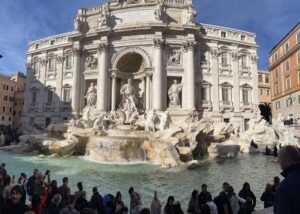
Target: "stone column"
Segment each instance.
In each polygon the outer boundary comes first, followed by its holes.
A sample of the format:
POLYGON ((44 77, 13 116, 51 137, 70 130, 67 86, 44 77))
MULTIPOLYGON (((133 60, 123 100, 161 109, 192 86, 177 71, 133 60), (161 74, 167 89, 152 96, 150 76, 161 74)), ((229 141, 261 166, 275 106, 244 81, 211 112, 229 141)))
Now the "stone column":
POLYGON ((40 77, 39 82, 40 80, 41 87, 39 87, 39 92, 37 101, 38 103, 38 112, 42 112, 44 111, 45 95, 46 82, 47 70, 47 64, 48 60, 47 59, 47 55, 45 54, 43 58, 40 59, 40 77))
POLYGON ((26 70, 27 70, 26 74, 25 87, 24 98, 24 102, 22 114, 22 117, 26 117, 27 116, 27 112, 29 112, 29 107, 31 100, 30 88, 31 82, 33 78, 33 72, 31 60, 32 60, 31 57, 32 56, 28 57, 28 61, 26 63, 26 70))
MULTIPOLYGON (((258 86, 258 81, 257 64, 258 57, 255 52, 254 54, 251 55, 251 67, 252 85, 252 100, 251 100, 253 104, 253 111, 255 112, 258 107, 258 86)), ((259 116, 261 115, 256 115, 259 116)))
POLYGON ((62 52, 59 56, 58 54, 56 58, 57 63, 56 70, 57 68, 56 76, 57 74, 56 82, 55 95, 57 96, 54 96, 54 106, 56 114, 61 112, 61 108, 62 96, 62 81, 63 77, 64 61, 64 57, 62 52))
POLYGON ((163 39, 159 38, 155 38, 157 39, 154 39, 154 65, 153 84, 153 109, 161 110, 164 108, 163 104, 164 92, 164 88, 165 88, 163 84, 166 84, 166 76, 163 72, 162 63, 162 47, 164 43, 163 39))
POLYGON ((232 59, 232 64, 233 82, 233 96, 232 103, 233 101, 234 112, 240 112, 240 85, 239 74, 239 70, 238 53, 236 49, 235 51, 233 51, 231 55, 232 59))
POLYGON ((213 111, 215 112, 219 112, 220 108, 220 104, 219 85, 219 76, 218 59, 219 53, 217 48, 211 48, 210 52, 211 56, 211 62, 212 80, 212 91, 211 89, 212 95, 211 93, 212 101, 213 111))
POLYGON ((107 101, 107 92, 106 94, 107 84, 107 45, 103 43, 104 44, 100 44, 98 48, 98 69, 97 88, 97 109, 101 111, 106 111, 107 101))
POLYGON ((146 110, 150 110, 150 77, 148 74, 146 77, 146 110))
POLYGON ((80 105, 79 101, 80 87, 79 88, 80 80, 80 50, 77 48, 73 48, 74 64, 73 74, 72 93, 72 102, 71 104, 72 108, 72 112, 75 117, 79 116, 79 103, 80 105))
POLYGON ((182 104, 183 108, 189 110, 195 110, 196 108, 195 86, 195 72, 194 53, 194 48, 196 43, 193 41, 188 41, 184 43, 184 48, 186 49, 187 53, 186 65, 185 74, 185 80, 183 84, 185 85, 185 94, 186 92, 185 98, 186 98, 182 104))
POLYGON ((116 111, 116 76, 114 73, 112 76, 112 87, 111 102, 111 111, 116 111))

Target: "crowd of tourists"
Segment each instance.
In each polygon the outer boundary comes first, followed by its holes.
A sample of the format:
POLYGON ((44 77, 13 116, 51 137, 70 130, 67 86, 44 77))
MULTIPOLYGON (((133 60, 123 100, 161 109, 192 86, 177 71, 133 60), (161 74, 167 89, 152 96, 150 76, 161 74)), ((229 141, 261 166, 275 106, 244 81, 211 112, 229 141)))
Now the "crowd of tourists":
MULTIPOLYGON (((201 190, 193 190, 189 201, 187 210, 183 212, 180 202, 176 200, 174 196, 169 196, 164 207, 159 199, 155 190, 151 204, 145 205, 142 201, 142 196, 131 186, 128 191, 128 197, 130 197, 130 203, 128 208, 123 201, 121 193, 101 195, 96 187, 92 187, 92 196, 88 199, 82 183, 78 181, 76 190, 71 191, 68 177, 64 177, 60 186, 56 180, 51 180, 51 174, 49 170, 44 173, 35 168, 32 175, 28 177, 25 173, 21 173, 17 180, 12 176, 8 175, 6 166, 3 162, 0 167, 0 214, 22 214, 26 213, 41 214, 74 214, 78 213, 95 214, 121 214, 125 213, 136 214, 180 214, 184 213, 199 214, 251 214, 255 209, 257 201, 256 195, 252 191, 249 183, 245 182, 242 188, 237 194, 232 185, 226 182, 223 183, 222 189, 218 196, 213 197, 206 184, 201 185, 201 190)), ((288 146, 282 148, 279 152, 279 160, 285 179, 281 182, 279 177, 275 177, 272 184, 266 184, 266 188, 260 198, 263 202, 265 208, 274 206, 274 212, 280 214, 300 213, 300 152, 296 147, 288 146)))

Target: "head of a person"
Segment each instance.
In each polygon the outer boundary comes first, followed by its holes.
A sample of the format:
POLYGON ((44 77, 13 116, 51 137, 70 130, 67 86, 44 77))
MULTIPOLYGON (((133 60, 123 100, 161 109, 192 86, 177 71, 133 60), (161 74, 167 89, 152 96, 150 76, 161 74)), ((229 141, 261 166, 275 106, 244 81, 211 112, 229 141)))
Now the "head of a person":
POLYGON ((70 195, 68 198, 68 206, 74 206, 75 202, 75 196, 74 195, 70 195))
POLYGON ((118 191, 116 195, 116 199, 117 201, 121 201, 122 200, 122 196, 120 191, 118 191))
POLYGON ((191 198, 195 200, 197 199, 198 192, 195 188, 192 193, 191 198))
POLYGON ((11 190, 11 201, 13 204, 17 204, 20 203, 21 197, 22 199, 23 192, 20 186, 19 185, 15 185, 11 190))
POLYGON ((82 182, 78 182, 77 185, 78 190, 81 191, 83 190, 83 187, 82 182))
POLYGON ((167 205, 173 205, 174 204, 174 200, 175 200, 174 196, 169 196, 167 201, 167 205))
POLYGON ((213 195, 209 194, 207 196, 207 201, 210 202, 212 201, 212 196, 213 195))
POLYGON ((42 172, 38 172, 36 176, 36 180, 42 181, 43 179, 43 173, 42 172))
POLYGON ((97 187, 93 187, 92 190, 93 194, 98 192, 98 191, 97 187))
POLYGON ((274 183, 275 185, 279 185, 280 183, 280 178, 277 176, 275 176, 274 179, 274 183))
POLYGON ((37 177, 39 170, 38 169, 34 169, 33 172, 33 176, 36 177, 37 177))
POLYGON ((266 186, 265 191, 272 191, 272 185, 269 183, 267 183, 266 186))
POLYGON ((128 191, 129 195, 130 195, 134 192, 134 188, 132 187, 130 187, 128 191))
POLYGON ((223 191, 226 192, 227 192, 230 185, 226 182, 224 182, 223 185, 223 191))
POLYGON ((11 181, 12 178, 8 175, 7 174, 4 178, 3 186, 5 187, 6 186, 10 185, 11 181))
POLYGON ((57 207, 60 203, 62 198, 60 194, 55 194, 52 199, 51 202, 57 205, 57 207))
POLYGON ((206 184, 202 184, 201 188, 202 190, 202 192, 207 192, 207 185, 206 184))
POLYGON ((293 146, 284 146, 286 147, 282 147, 279 153, 279 162, 282 170, 285 170, 291 166, 295 164, 300 163, 300 153, 297 147, 293 146))
POLYGON ((1 163, 0 168, 3 169, 5 168, 6 164, 5 163, 1 163))
POLYGON ((234 188, 231 186, 229 186, 228 189, 228 195, 232 196, 233 194, 234 196, 234 188))
POLYGON ((63 185, 67 186, 68 184, 68 177, 65 177, 62 179, 63 185))
POLYGON ((57 181, 56 180, 52 180, 50 184, 51 188, 57 188, 57 181))
POLYGON ((247 182, 246 181, 243 185, 243 190, 245 191, 249 191, 250 189, 250 184, 247 182))

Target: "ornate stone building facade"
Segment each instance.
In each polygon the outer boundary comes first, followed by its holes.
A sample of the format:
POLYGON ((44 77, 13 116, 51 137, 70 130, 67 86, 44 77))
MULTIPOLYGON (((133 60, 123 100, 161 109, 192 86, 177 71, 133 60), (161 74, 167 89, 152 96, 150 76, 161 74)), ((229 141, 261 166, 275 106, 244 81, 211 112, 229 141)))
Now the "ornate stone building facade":
MULTIPOLYGON (((191 0, 115 0, 96 7, 79 10, 74 20, 74 31, 32 42, 29 45, 27 64, 28 74, 26 92, 26 100, 24 109, 26 122, 36 123, 41 126, 46 126, 51 122, 57 122, 78 116, 87 103, 89 86, 93 85, 96 89, 96 95, 95 107, 98 112, 115 111, 123 106, 124 97, 127 93, 121 90, 129 79, 134 88, 135 98, 135 107, 141 111, 156 110, 168 110, 172 118, 185 118, 194 110, 200 111, 200 117, 210 117, 216 121, 235 122, 246 125, 247 121, 255 116, 258 104, 257 71, 257 45, 255 39, 255 34, 248 32, 211 25, 195 23, 196 12, 191 0)), ((88 101, 94 103, 94 94, 88 101)))

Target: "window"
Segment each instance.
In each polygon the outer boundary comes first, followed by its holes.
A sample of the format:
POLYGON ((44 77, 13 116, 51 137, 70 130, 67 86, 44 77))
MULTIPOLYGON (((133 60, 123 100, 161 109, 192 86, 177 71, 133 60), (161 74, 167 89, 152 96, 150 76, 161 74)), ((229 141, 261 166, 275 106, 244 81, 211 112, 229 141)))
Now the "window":
POLYGON ((9 116, 8 121, 11 121, 11 117, 10 118, 9 116))
POLYGON ((245 55, 243 55, 241 59, 242 61, 241 60, 242 64, 242 67, 247 67, 247 56, 245 55))
POLYGON ((5 121, 5 117, 3 115, 1 119, 3 120, 1 121, 5 121))
POLYGON ((278 78, 278 69, 276 67, 275 73, 275 77, 278 78))
POLYGON ((265 75, 265 83, 269 83, 270 82, 269 77, 269 75, 265 75))
POLYGON ((50 70, 54 70, 55 66, 55 59, 53 58, 49 58, 48 65, 48 69, 50 70))
POLYGON ((275 59, 276 62, 278 58, 278 56, 277 51, 274 55, 275 59))
POLYGON ((14 117, 16 115, 16 111, 14 111, 13 114, 14 117))
POLYGON ((35 74, 38 69, 38 62, 33 62, 32 67, 32 68, 34 71, 35 74))
POLYGON ((241 40, 244 41, 245 41, 246 36, 245 35, 241 35, 241 40))
POLYGON ((288 59, 286 62, 286 71, 289 71, 290 69, 290 64, 288 59))
POLYGON ((289 76, 287 77, 286 78, 286 85, 287 89, 290 89, 291 87, 290 76, 289 76))
POLYGON ((6 89, 8 92, 9 88, 8 85, 6 85, 6 89))
POLYGON ((230 119, 229 118, 225 118, 223 119, 224 123, 229 123, 230 121, 230 119))
POLYGON ((13 91, 13 85, 11 88, 11 91, 13 91))
POLYGON ((297 60, 299 66, 300 64, 300 52, 298 52, 297 56, 297 60))
POLYGON ((271 95, 270 94, 270 90, 268 88, 267 90, 267 96, 271 95))
POLYGON ((5 108, 7 107, 3 106, 3 114, 5 112, 5 108))
POLYGON ((12 107, 10 107, 9 110, 10 114, 12 111, 12 107))
POLYGON ((290 97, 286 99, 286 105, 287 107, 293 105, 293 101, 291 97, 290 97))
POLYGON ((300 32, 298 32, 297 35, 297 41, 299 45, 300 43, 300 32))
POLYGON ((244 89, 246 88, 242 89, 242 100, 244 104, 248 104, 249 102, 249 89, 244 89))
POLYGON ((260 89, 260 95, 263 95, 263 89, 260 89))
POLYGON ((6 86, 4 83, 3 88, 4 91, 6 87, 6 86))
POLYGON ((226 32, 221 31, 223 32, 221 32, 221 37, 226 38, 226 32))
POLYGON ((228 64, 227 59, 227 53, 226 52, 222 52, 221 55, 221 64, 223 65, 227 65, 228 64))
POLYGON ((225 102, 229 102, 229 88, 224 88, 223 86, 222 91, 222 101, 225 102))
POLYGON ((7 101, 8 100, 8 96, 5 95, 4 97, 4 101, 7 101))
POLYGON ((39 44, 36 44, 35 47, 35 49, 38 49, 39 48, 39 44))
POLYGON ((32 92, 31 97, 31 102, 32 104, 36 104, 37 96, 37 92, 33 91, 35 92, 32 92))
POLYGON ((71 55, 67 55, 65 59, 65 64, 66 68, 71 68, 72 66, 72 56, 71 55))
POLYGON ((207 97, 207 88, 203 87, 202 89, 201 87, 201 100, 203 101, 207 101, 208 100, 207 97))
POLYGON ((63 102, 71 102, 71 88, 64 88, 63 91, 63 102))
POLYGON ((275 93, 278 94, 279 94, 279 90, 278 83, 275 83, 275 93))
POLYGON ((259 74, 258 79, 259 83, 262 83, 263 81, 262 76, 263 75, 259 74))
POLYGON ((277 101, 275 104, 275 109, 280 109, 280 101, 277 101))
POLYGON ((50 45, 54 45, 55 44, 55 40, 51 40, 50 45))
POLYGON ((48 104, 52 103, 53 99, 53 91, 51 90, 49 90, 47 96, 47 102, 48 104))
POLYGON ((300 70, 298 73, 298 84, 300 84, 300 70))
POLYGON ((289 44, 287 42, 285 45, 285 52, 287 53, 289 50, 289 44))

